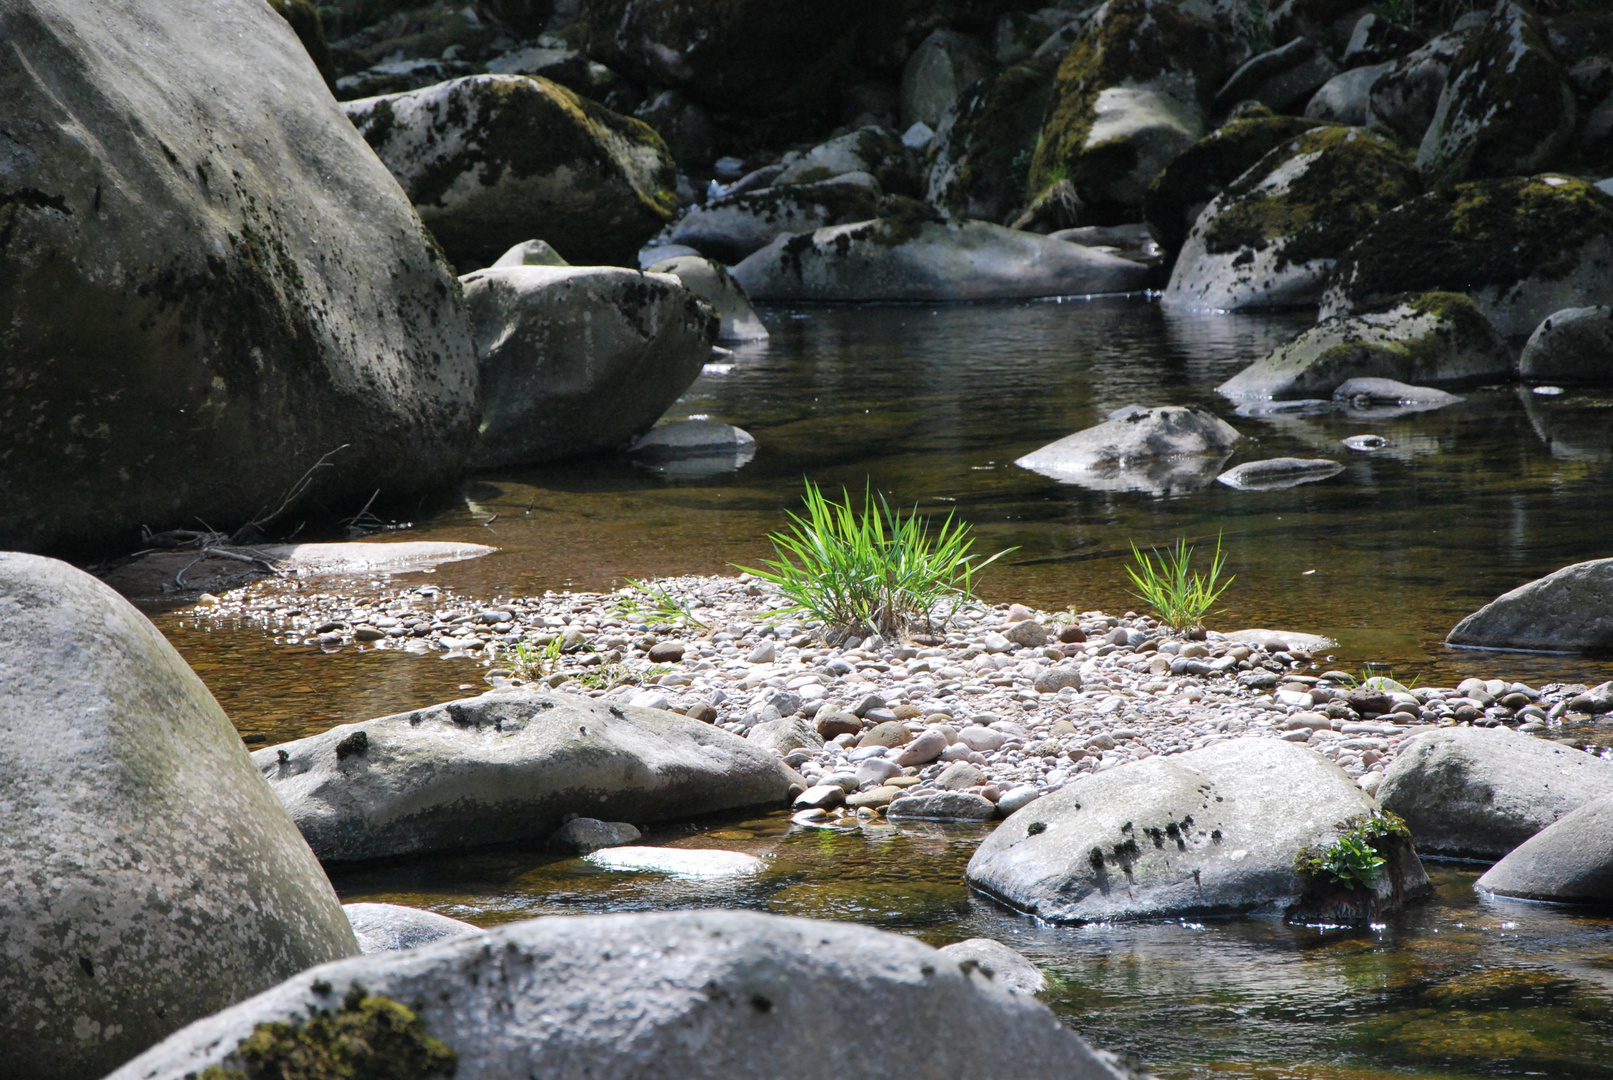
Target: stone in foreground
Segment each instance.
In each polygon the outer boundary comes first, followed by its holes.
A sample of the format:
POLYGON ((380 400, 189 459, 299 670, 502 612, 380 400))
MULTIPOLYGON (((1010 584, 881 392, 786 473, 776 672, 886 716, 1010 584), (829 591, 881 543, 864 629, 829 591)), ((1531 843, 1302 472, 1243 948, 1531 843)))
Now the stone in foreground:
MULTIPOLYGON (((1340 836, 1342 824, 1370 813, 1376 805, 1341 768, 1305 748, 1269 739, 1236 739, 1196 751, 1119 766, 1041 798, 1008 818, 977 850, 966 871, 970 883, 1015 908, 1052 921, 1083 922, 1097 920, 1305 913, 1316 903, 1338 897, 1318 897, 1294 864, 1302 848, 1327 845, 1340 836)), ((1392 839, 1391 870, 1373 893, 1344 894, 1344 899, 1380 912, 1427 891, 1428 880, 1410 844, 1392 839)))
POLYGON ((321 860, 361 860, 550 836, 569 812, 644 823, 784 801, 790 781, 778 755, 712 726, 672 713, 524 689, 499 691, 333 729, 316 736, 257 751, 252 757, 321 860))
POLYGON ((1556 821, 1594 798, 1613 794, 1613 763, 1564 744, 1502 729, 1463 727, 1426 732, 1406 741, 1387 770, 1376 797, 1382 806, 1405 819, 1421 852, 1454 857, 1497 859, 1556 821))
POLYGON ((962 791, 941 791, 927 790, 901 796, 893 800, 887 808, 887 817, 893 819, 905 819, 964 821, 986 821, 995 816, 996 809, 993 803, 980 795, 962 791))
POLYGON ((1613 848, 1607 840, 1613 833, 1613 796, 1603 796, 1580 807, 1519 846, 1481 876, 1474 887, 1501 896, 1549 902, 1605 906, 1613 902, 1613 848))
POLYGON ((434 912, 395 904, 363 902, 347 904, 343 907, 364 954, 370 954, 412 949, 443 940, 481 933, 481 928, 434 912))
POLYGON ((1446 638, 1447 645, 1488 649, 1596 653, 1613 651, 1613 558, 1576 563, 1513 589, 1462 619, 1446 638))
POLYGON ((357 953, 357 943, 329 882, 270 789, 254 772, 237 733, 208 690, 150 622, 108 587, 64 562, 5 552, 0 557, 0 774, 0 884, 0 1075, 31 1080, 93 1080, 176 1029, 314 965, 357 953))
POLYGON ((885 1080, 897 1062, 903 1075, 918 1077, 1012 1076, 1024 1080, 1119 1080, 1119 1073, 1031 996, 1010 993, 979 973, 967 973, 916 939, 857 926, 733 910, 534 919, 497 929, 477 938, 318 967, 179 1033, 113 1074, 109 1080, 180 1080, 215 1065, 236 1066, 231 1052, 260 1022, 298 1022, 317 1009, 336 1010, 353 987, 415 1007, 426 1031, 458 1054, 458 1080, 535 1076, 555 1080, 607 1077, 666 1080, 768 1077, 777 1080, 885 1080))
POLYGON ((1242 436, 1230 425, 1197 406, 1145 408, 1135 407, 1120 410, 1105 422, 1063 438, 1018 459, 1014 464, 1057 480, 1103 490, 1141 490, 1158 494, 1201 487, 1212 481, 1242 436))

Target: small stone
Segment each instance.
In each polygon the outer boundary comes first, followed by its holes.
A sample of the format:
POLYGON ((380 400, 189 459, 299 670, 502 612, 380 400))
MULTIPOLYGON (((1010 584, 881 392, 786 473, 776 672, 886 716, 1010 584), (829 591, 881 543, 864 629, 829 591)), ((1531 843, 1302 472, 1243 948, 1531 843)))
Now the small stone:
POLYGON ((629 703, 632 707, 641 708, 665 710, 671 706, 666 694, 653 690, 645 690, 634 695, 629 703))
POLYGON ((839 784, 820 784, 809 788, 793 801, 793 809, 825 809, 845 802, 845 791, 839 784))
POLYGON ((1061 643, 1069 644, 1086 642, 1087 638, 1085 631, 1079 626, 1075 624, 1068 624, 1059 629, 1058 638, 1061 643))
POLYGON ((900 766, 908 766, 925 764, 936 759, 947 749, 947 741, 945 735, 933 727, 924 731, 911 741, 896 758, 896 763, 900 766))
POLYGON ((1003 653, 1011 651, 1013 645, 1004 635, 992 632, 985 635, 982 641, 982 648, 989 653, 1003 653))
POLYGON ((1083 684, 1078 668, 1066 665, 1051 667, 1039 673, 1033 683, 1033 687, 1039 694, 1055 694, 1066 687, 1080 692, 1083 684))
POLYGON ((914 737, 901 722, 891 721, 877 725, 863 734, 858 744, 859 748, 876 746, 885 747, 906 746, 914 737))
POLYGON ((894 776, 902 775, 902 766, 887 758, 870 758, 860 764, 855 774, 859 787, 870 782, 882 783, 894 776))
POLYGON ((642 838, 641 831, 629 823, 607 822, 591 818, 579 817, 573 819, 550 837, 549 843, 552 848, 580 855, 585 855, 604 848, 633 844, 642 838))
POLYGON ((775 643, 770 640, 764 640, 755 647, 747 658, 750 664, 769 664, 775 660, 777 652, 775 643))
POLYGON ((1023 785, 1009 790, 996 800, 997 809, 1002 816, 1006 817, 1041 797, 1041 793, 1034 787, 1029 785, 1023 785))
POLYGON ((1033 619, 1028 618, 1013 625, 1004 636, 1011 642, 1023 647, 1042 647, 1048 640, 1046 630, 1040 623, 1033 619))
POLYGON ((686 709, 684 714, 691 718, 706 723, 714 723, 718 717, 718 710, 711 704, 704 702, 697 702, 686 709))
POLYGON ((657 642, 648 649, 648 658, 652 663, 661 664, 675 663, 682 660, 685 652, 685 646, 683 642, 674 640, 657 642))
POLYGON ((984 784, 988 778, 985 772, 976 766, 966 762, 955 762, 944 770, 935 782, 937 787, 944 790, 961 791, 984 784))
POLYGON ((820 735, 826 740, 832 739, 840 735, 856 735, 862 732, 862 723, 850 713, 835 712, 828 715, 820 715, 815 722, 820 735))
POLYGON ((384 631, 372 626, 359 626, 354 631, 354 637, 356 641, 366 642, 379 640, 387 636, 384 631))
POLYGON ((1035 611, 1017 603, 1009 606, 1005 620, 1010 624, 1015 624, 1035 618, 1035 611))
POLYGON ((894 800, 887 809, 887 817, 894 819, 906 818, 913 819, 986 821, 995 816, 996 808, 990 801, 978 795, 966 792, 928 791, 903 796, 894 800))
POLYGON ((983 753, 989 753, 998 749, 1008 740, 1008 736, 1002 732, 972 724, 958 732, 958 742, 973 750, 983 753))
POLYGON ((878 694, 867 694, 856 706, 849 710, 853 714, 860 717, 866 717, 871 710, 884 710, 887 706, 886 700, 878 694))
POLYGON ((854 809, 869 808, 875 808, 887 806, 897 797, 901 795, 904 789, 900 787, 890 786, 880 786, 848 796, 846 800, 846 805, 854 809))

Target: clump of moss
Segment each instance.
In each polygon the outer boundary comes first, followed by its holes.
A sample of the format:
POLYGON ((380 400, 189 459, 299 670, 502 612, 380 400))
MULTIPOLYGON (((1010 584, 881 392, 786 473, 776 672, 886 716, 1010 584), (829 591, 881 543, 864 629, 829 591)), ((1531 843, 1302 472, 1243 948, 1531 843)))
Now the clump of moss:
POLYGON ((948 151, 957 157, 957 170, 944 190, 932 192, 933 197, 955 215, 998 221, 1004 220, 1024 203, 1028 179, 1042 117, 1051 98, 1057 62, 1046 56, 1013 65, 994 78, 980 82, 964 95, 948 141, 948 151))
POLYGON ((240 1067, 212 1066, 202 1073, 199 1080, 426 1080, 453 1075, 458 1060, 453 1050, 425 1032, 423 1023, 410 1009, 386 997, 369 994, 355 983, 336 1012, 317 1010, 301 1023, 268 1022, 258 1024, 230 1056, 240 1067))
POLYGON ((1337 258, 1385 212, 1419 194, 1421 185, 1410 156, 1400 147, 1386 138, 1357 129, 1331 126, 1309 131, 1272 151, 1225 190, 1224 209, 1212 220, 1203 237, 1209 254, 1226 254, 1245 250, 1260 251, 1279 240, 1284 241, 1275 268, 1337 258), (1305 155, 1316 155, 1280 192, 1261 187, 1271 174, 1284 163, 1305 155))
POLYGON ((1382 871, 1392 856, 1391 844, 1396 838, 1409 840, 1411 833, 1403 820, 1391 812, 1375 809, 1369 813, 1347 823, 1341 835, 1328 846, 1303 848, 1296 857, 1295 869, 1302 876, 1325 885, 1353 891, 1359 887, 1369 891, 1374 890, 1382 871))

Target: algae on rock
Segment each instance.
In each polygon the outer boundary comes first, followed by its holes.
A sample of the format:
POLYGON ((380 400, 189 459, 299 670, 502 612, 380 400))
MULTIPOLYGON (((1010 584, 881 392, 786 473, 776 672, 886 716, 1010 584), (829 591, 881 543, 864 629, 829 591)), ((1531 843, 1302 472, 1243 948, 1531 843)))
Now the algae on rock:
POLYGON ((355 982, 350 986, 337 1010, 312 1010, 306 1021, 262 1021, 240 1042, 224 1065, 211 1065, 200 1073, 200 1080, 429 1080, 434 1077, 452 1078, 458 1058, 454 1051, 425 1032, 423 1023, 413 1011, 390 998, 369 994, 355 982))

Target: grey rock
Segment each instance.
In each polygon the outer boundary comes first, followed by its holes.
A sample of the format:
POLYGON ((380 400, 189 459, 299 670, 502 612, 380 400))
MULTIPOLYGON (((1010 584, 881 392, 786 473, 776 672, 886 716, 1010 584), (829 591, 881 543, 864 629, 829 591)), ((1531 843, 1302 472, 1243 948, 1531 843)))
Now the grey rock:
POLYGON ((378 488, 402 501, 454 482, 474 438, 477 404, 474 356, 452 276, 397 186, 344 117, 289 24, 263 2, 179 0, 148 12, 128 5, 88 7, 63 0, 17 0, 0 12, 0 32, 11 59, 0 72, 5 241, 0 301, 7 429, 0 481, 0 549, 105 551, 137 548, 141 529, 195 528, 198 517, 226 532, 272 509, 323 454, 345 446, 313 480, 312 499, 327 507, 360 505, 378 488))
POLYGON ((649 272, 670 274, 678 278, 689 291, 712 306, 721 320, 717 341, 736 342, 767 340, 769 332, 758 316, 744 292, 725 267, 713 260, 700 256, 685 255, 657 262, 647 268, 649 272))
POLYGON ((777 654, 776 644, 770 640, 763 640, 754 647, 747 658, 747 662, 753 664, 768 664, 773 662, 777 654))
POLYGON ((959 791, 985 784, 988 778, 984 772, 971 763, 960 761, 949 765, 934 782, 939 789, 950 791, 959 791))
POLYGON ((1044 669, 1038 673, 1033 681, 1033 687, 1038 693, 1051 694, 1066 688, 1071 688, 1078 691, 1082 688, 1082 681, 1078 667, 1071 665, 1058 665, 1044 669))
POLYGON ((1034 786, 1023 785, 1006 791, 996 802, 998 812, 1005 817, 1041 798, 1043 793, 1034 786))
POLYGON ((1015 464, 1058 480, 1101 490, 1139 490, 1161 493, 1201 486, 1211 481, 1242 436, 1228 424, 1199 407, 1164 407, 1126 410, 1123 415, 1051 443, 1017 460, 1015 464))
POLYGON ((1586 803, 1527 840, 1490 868, 1476 883, 1474 888, 1502 896, 1559 903, 1604 905, 1613 900, 1613 852, 1607 840, 1613 832, 1613 796, 1603 796, 1586 803))
POLYGON ((1613 763, 1560 743, 1496 728, 1455 727, 1426 732, 1406 741, 1386 771, 1377 797, 1382 806, 1406 820, 1419 851, 1446 856, 1497 859, 1546 827, 1594 798, 1613 793, 1613 763))
POLYGON ((896 756, 895 763, 902 767, 923 765, 933 761, 944 752, 949 744, 946 735, 938 729, 930 728, 922 732, 910 742, 906 744, 896 756))
POLYGON ((317 854, 324 860, 349 861, 545 837, 558 830, 566 813, 586 812, 609 819, 651 822, 783 801, 790 783, 777 754, 712 726, 672 713, 523 688, 504 690, 336 728, 316 736, 257 751, 252 757, 317 854))
POLYGON ((1332 77, 1315 92, 1306 106, 1304 115, 1309 118, 1355 126, 1366 126, 1370 120, 1370 97, 1375 84, 1395 67, 1394 61, 1348 69, 1332 77))
POLYGON ((371 954, 412 949, 444 940, 482 933, 481 927, 429 911, 400 905, 367 902, 343 905, 343 910, 349 920, 363 954, 371 954))
POLYGON ((1064 1080, 1119 1080, 1119 1075, 1032 997, 1012 993, 979 972, 967 973, 916 939, 847 923, 815 921, 740 911, 694 911, 537 919, 495 929, 482 937, 319 967, 185 1030, 117 1072, 108 1080, 177 1080, 223 1062, 257 1023, 300 1020, 315 1010, 337 1008, 352 987, 416 1005, 425 1030, 457 1052, 460 1080, 528 1075, 573 1080, 586 1076, 631 1076, 647 1080, 696 1080, 765 1076, 785 1080, 872 1080, 889 1076, 891 1061, 916 1075, 1060 1077, 1064 1080))
POLYGON ((658 425, 628 444, 628 452, 638 460, 664 472, 690 476, 692 467, 700 467, 704 476, 714 472, 737 470, 753 460, 756 450, 755 440, 749 433, 735 426, 711 420, 683 420, 658 425))
POLYGON ((589 855, 587 861, 602 868, 627 872, 646 872, 698 878, 752 875, 762 872, 767 866, 760 858, 741 852, 718 849, 622 846, 599 850, 589 855))
POLYGON ((664 144, 646 124, 617 114, 548 79, 515 75, 483 74, 456 79, 408 92, 344 102, 342 108, 403 188, 423 220, 461 271, 488 266, 513 244, 537 233, 572 263, 634 265, 637 249, 670 221, 675 207, 675 168, 664 144))
POLYGON ((1519 375, 1527 383, 1567 386, 1613 387, 1613 307, 1597 306, 1567 309, 1553 313, 1536 328, 1523 349, 1518 364, 1519 375))
POLYGON ((548 839, 552 848, 575 854, 587 854, 600 849, 634 844, 643 837, 641 831, 631 824, 624 822, 611 822, 589 817, 577 817, 567 822, 548 839))
POLYGON ((544 240, 528 240, 514 246, 492 263, 492 267, 525 266, 567 266, 572 265, 544 240))
POLYGON ((651 275, 618 267, 557 267, 523 266, 481 270, 462 279, 479 357, 484 415, 474 462, 483 467, 522 465, 610 450, 647 430, 702 372, 718 327, 714 313, 670 275, 651 275))
POLYGON ((1255 56, 1244 63, 1231 75, 1216 96, 1216 108, 1222 112, 1243 101, 1255 100, 1276 111, 1288 111, 1306 100, 1338 74, 1338 66, 1309 37, 1297 37, 1288 43, 1255 56))
POLYGON ((876 126, 867 126, 834 138, 807 151, 781 171, 770 183, 776 187, 813 183, 836 177, 859 174, 873 178, 879 186, 897 188, 910 186, 916 182, 911 154, 896 133, 876 126))
POLYGON ((1037 235, 979 221, 943 224, 880 218, 777 239, 736 266, 733 274, 751 298, 766 301, 949 301, 1003 299, 1132 292, 1144 287, 1149 270, 1136 262, 1037 235))
POLYGON ((1346 380, 1333 390, 1333 400, 1350 402, 1359 405, 1424 405, 1434 407, 1442 407, 1459 402, 1463 398, 1435 388, 1415 386, 1387 378, 1357 377, 1346 380))
POLYGON ((901 121, 906 126, 920 121, 934 128, 939 128, 943 116, 967 87, 986 72, 986 59, 979 44, 968 36, 948 30, 936 30, 923 40, 908 58, 904 67, 900 91, 901 121))
POLYGON ((1451 65, 1461 51, 1468 36, 1468 31, 1452 31, 1438 36, 1394 63, 1391 69, 1375 81, 1370 92, 1368 123, 1389 128, 1410 145, 1419 145, 1433 120, 1451 65))
POLYGON ((747 740, 777 751, 781 755, 797 748, 823 748, 824 741, 812 723, 800 717, 792 717, 759 723, 750 729, 746 736, 747 740))
MULTIPOLYGON (((670 243, 687 246, 724 263, 737 263, 782 236, 804 233, 826 226, 862 221, 878 216, 886 202, 874 177, 858 171, 810 183, 771 186, 720 196, 688 211, 674 226, 668 236, 670 243)), ((758 300, 766 298, 743 286, 748 295, 758 300)))
POLYGON ((1576 563, 1513 589, 1463 619, 1445 639, 1451 646, 1494 649, 1517 649, 1561 652, 1602 651, 1613 648, 1613 558, 1576 563))
POLYGON ((860 763, 855 774, 860 785, 872 782, 882 782, 894 776, 902 775, 904 769, 894 761, 884 758, 869 758, 860 763))
POLYGON ((1217 481, 1232 488, 1243 490, 1275 490, 1325 480, 1337 475, 1345 469, 1341 463, 1326 459, 1276 458, 1244 463, 1217 476, 1217 481))
POLYGON ((793 809, 826 809, 844 802, 846 793, 843 787, 838 784, 817 784, 807 789, 795 798, 792 804, 793 809))
POLYGON ((986 753, 997 750, 1009 739, 1005 733, 976 724, 962 726, 958 732, 957 741, 973 750, 986 753))
POLYGON ((1571 698, 1568 703, 1569 710, 1596 715, 1613 711, 1613 680, 1590 688, 1586 691, 1571 698))
POLYGON ((1048 987, 1047 979, 1033 963, 1011 947, 989 938, 972 938, 943 947, 938 951, 939 955, 957 963, 962 970, 978 974, 1015 993, 1029 995, 1039 994, 1048 987))
POLYGON ((904 795, 892 801, 887 808, 887 817, 891 819, 913 819, 967 821, 986 821, 995 816, 996 808, 990 801, 979 795, 956 791, 921 791, 904 795))
POLYGON ((0 876, 5 896, 0 908, 0 1075, 41 1080, 91 1080, 169 1033, 312 965, 358 953, 358 946, 329 882, 273 794, 254 772, 236 731, 206 688, 150 621, 108 587, 66 563, 31 555, 0 552, 0 772, 5 778, 0 798, 0 876))
MULTIPOLYGON (((1294 867, 1300 849, 1333 841, 1341 823, 1367 814, 1376 806, 1342 769, 1302 747, 1271 739, 1233 739, 1183 754, 1120 765, 1048 795, 1014 814, 981 844, 966 872, 973 885, 1043 919, 1062 921, 1228 915, 1306 910, 1308 886, 1294 867)), ((1409 843, 1396 851, 1399 881, 1382 880, 1372 898, 1380 911, 1428 890, 1428 881, 1409 843)))
POLYGON ((1337 642, 1324 636, 1290 631, 1278 631, 1261 628, 1249 628, 1224 633, 1224 637, 1228 642, 1256 645, 1275 651, 1301 651, 1307 653, 1317 653, 1337 646, 1337 642))
POLYGON ((1046 644, 1048 637, 1046 629, 1036 619, 1027 619, 1019 622, 1008 629, 1005 634, 1008 640, 1023 647, 1039 647, 1046 644))

